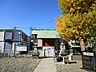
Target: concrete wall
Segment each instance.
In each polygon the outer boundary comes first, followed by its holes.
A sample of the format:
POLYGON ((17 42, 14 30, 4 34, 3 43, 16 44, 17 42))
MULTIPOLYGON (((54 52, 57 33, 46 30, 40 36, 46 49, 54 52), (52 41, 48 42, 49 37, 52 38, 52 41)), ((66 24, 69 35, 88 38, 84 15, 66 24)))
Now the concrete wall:
POLYGON ((42 50, 38 50, 40 54, 40 57, 54 57, 55 55, 54 46, 44 46, 42 50))
POLYGON ((44 56, 47 57, 54 57, 55 55, 54 46, 47 46, 49 47, 45 46, 43 48, 44 56))

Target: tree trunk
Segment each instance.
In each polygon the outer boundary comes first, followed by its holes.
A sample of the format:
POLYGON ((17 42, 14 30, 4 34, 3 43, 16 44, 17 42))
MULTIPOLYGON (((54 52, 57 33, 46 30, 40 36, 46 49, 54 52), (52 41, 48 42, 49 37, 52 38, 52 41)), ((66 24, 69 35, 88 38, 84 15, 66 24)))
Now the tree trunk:
POLYGON ((86 47, 86 45, 84 41, 82 41, 84 40, 80 41, 81 51, 85 51, 86 47))

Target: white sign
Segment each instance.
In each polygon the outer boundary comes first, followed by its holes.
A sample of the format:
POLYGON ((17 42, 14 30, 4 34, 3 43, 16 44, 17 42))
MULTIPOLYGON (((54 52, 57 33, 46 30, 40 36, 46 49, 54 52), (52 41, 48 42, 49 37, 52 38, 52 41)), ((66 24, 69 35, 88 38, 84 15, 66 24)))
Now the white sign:
POLYGON ((83 55, 90 56, 94 56, 94 53, 84 52, 83 51, 83 55))
POLYGON ((38 46, 41 47, 42 47, 42 40, 40 39, 38 39, 38 46))
POLYGON ((43 50, 45 57, 54 57, 55 56, 54 47, 55 46, 45 46, 44 45, 43 50))
POLYGON ((27 46, 25 45, 18 45, 20 46, 16 46, 16 51, 27 51, 27 46))

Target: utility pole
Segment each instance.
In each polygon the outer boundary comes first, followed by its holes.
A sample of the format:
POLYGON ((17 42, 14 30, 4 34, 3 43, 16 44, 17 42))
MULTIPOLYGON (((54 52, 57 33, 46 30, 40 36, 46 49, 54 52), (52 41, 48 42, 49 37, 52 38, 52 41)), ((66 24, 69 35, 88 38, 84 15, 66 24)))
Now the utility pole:
POLYGON ((33 30, 31 26, 30 28, 30 35, 31 37, 32 30, 33 30))

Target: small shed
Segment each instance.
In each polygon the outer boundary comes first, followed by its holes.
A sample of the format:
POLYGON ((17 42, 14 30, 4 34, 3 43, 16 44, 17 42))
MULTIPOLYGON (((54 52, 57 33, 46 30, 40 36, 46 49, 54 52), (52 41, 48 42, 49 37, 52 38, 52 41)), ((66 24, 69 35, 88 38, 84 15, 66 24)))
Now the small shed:
POLYGON ((60 47, 59 44, 60 37, 61 38, 56 30, 33 30, 31 34, 32 36, 32 41, 36 43, 37 43, 37 48, 40 53, 40 56, 43 57, 54 57, 55 55, 55 50, 61 49, 59 48, 60 47))

